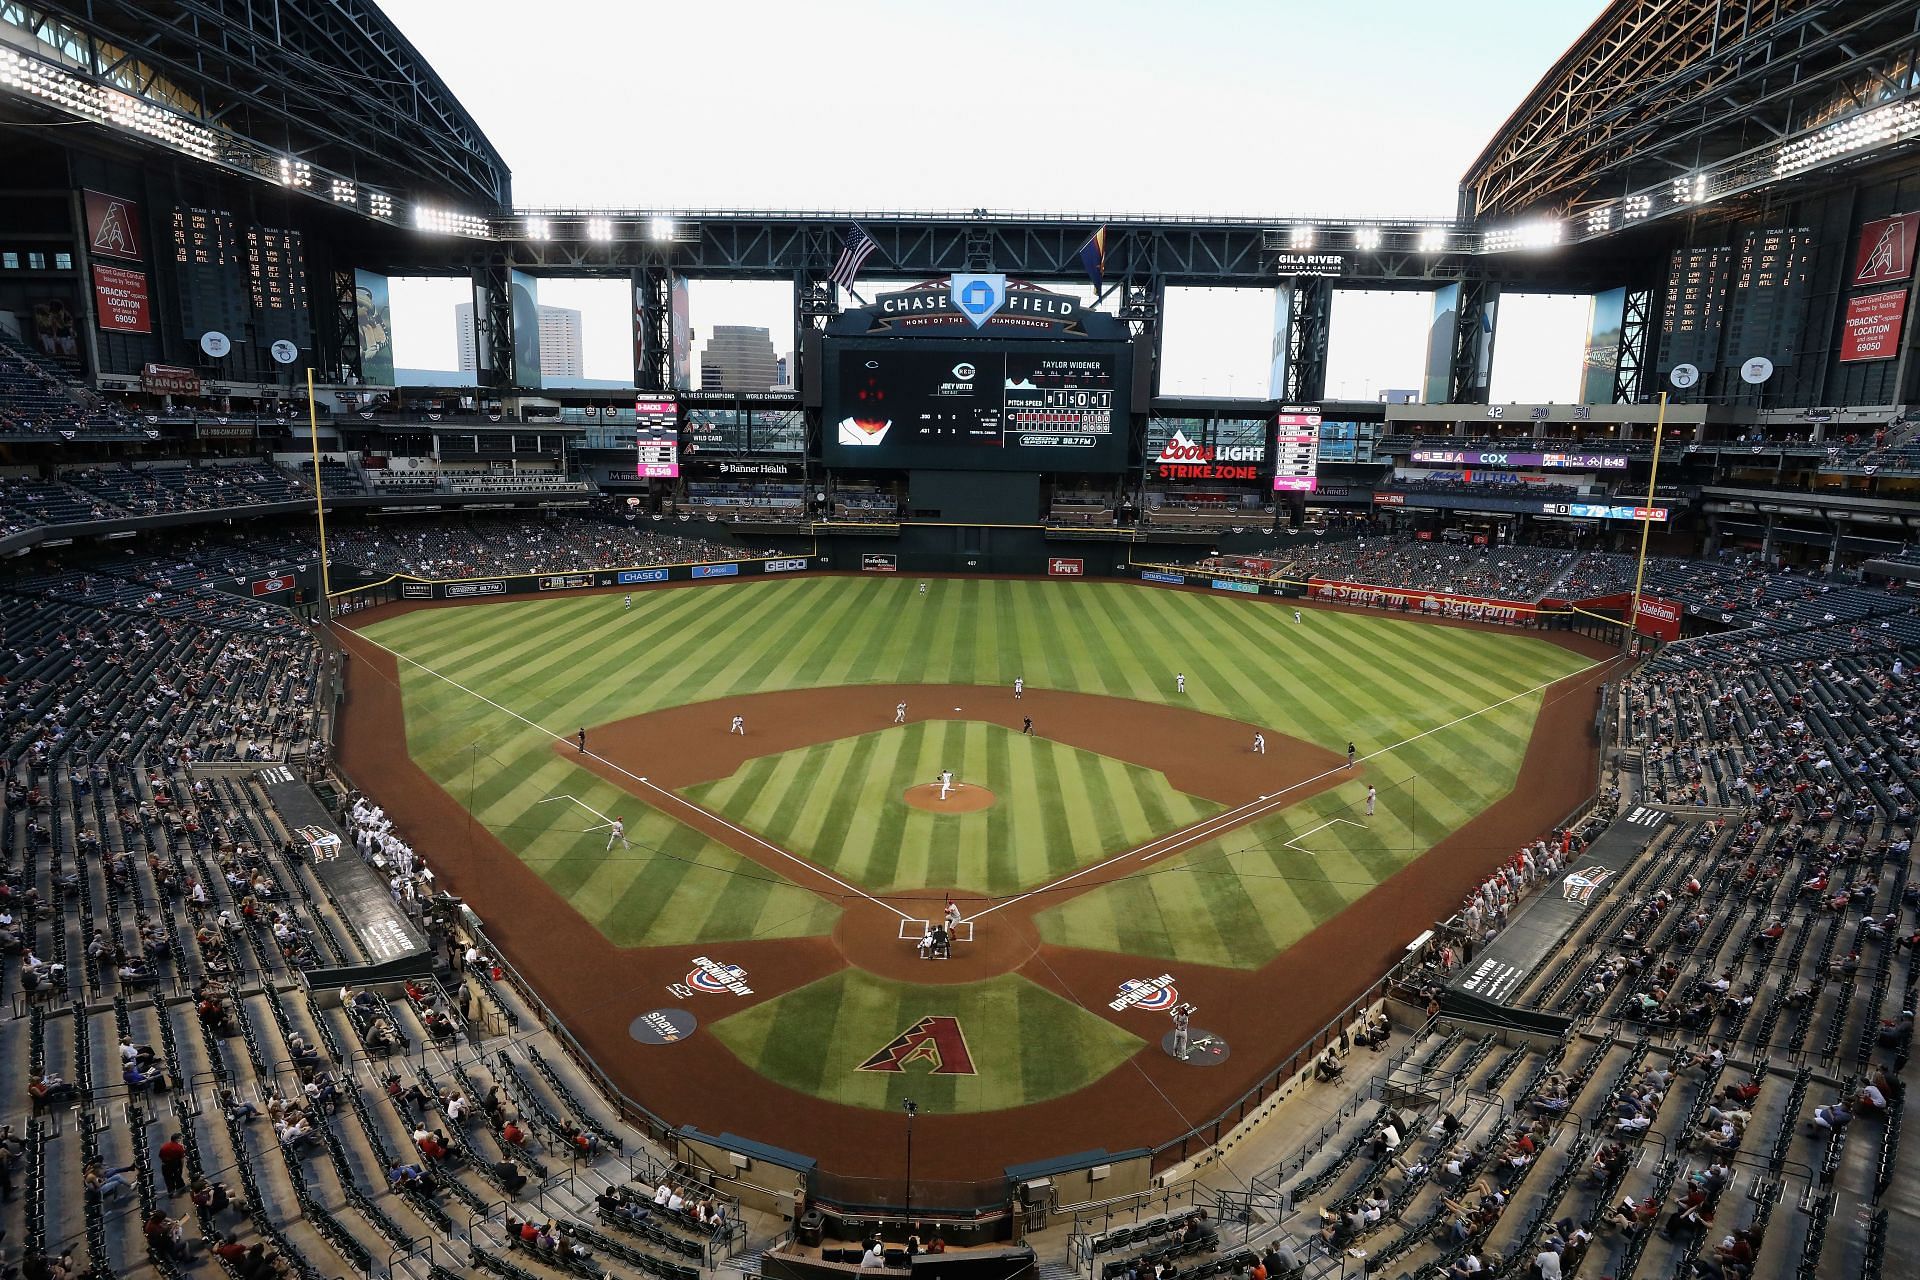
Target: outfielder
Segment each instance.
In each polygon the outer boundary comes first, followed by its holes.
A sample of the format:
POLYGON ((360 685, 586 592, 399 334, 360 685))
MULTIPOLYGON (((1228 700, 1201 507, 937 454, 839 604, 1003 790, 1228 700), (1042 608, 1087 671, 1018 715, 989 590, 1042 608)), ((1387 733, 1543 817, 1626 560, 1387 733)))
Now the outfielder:
POLYGON ((632 605, 632 599, 631 594, 624 595, 624 607, 626 610, 630 610, 632 605))
POLYGON ((606 848, 609 852, 616 841, 624 848, 632 848, 624 835, 624 822, 616 815, 611 821, 609 837, 606 848))
POLYGON ((1176 673, 1176 692, 1180 693, 1184 693, 1185 689, 1185 678, 1183 673, 1176 673))
POLYGON ((731 720, 729 733, 744 736, 744 717, 740 715, 734 715, 731 720))
POLYGON ((1302 615, 1300 610, 1296 609, 1293 612, 1293 619, 1297 625, 1302 622, 1302 615))
POLYGON ((907 703, 902 702, 897 704, 895 714, 893 721, 894 724, 902 724, 906 722, 907 703))

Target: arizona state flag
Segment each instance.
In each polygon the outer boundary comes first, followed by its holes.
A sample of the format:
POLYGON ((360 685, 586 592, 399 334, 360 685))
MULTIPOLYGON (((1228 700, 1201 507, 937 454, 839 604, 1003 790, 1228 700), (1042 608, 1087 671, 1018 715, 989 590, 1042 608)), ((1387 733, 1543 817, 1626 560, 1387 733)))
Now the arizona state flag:
POLYGON ((1093 233, 1080 250, 1079 256, 1082 265, 1097 290, 1103 286, 1106 262, 1106 243, 1107 229, 1104 225, 1093 233))

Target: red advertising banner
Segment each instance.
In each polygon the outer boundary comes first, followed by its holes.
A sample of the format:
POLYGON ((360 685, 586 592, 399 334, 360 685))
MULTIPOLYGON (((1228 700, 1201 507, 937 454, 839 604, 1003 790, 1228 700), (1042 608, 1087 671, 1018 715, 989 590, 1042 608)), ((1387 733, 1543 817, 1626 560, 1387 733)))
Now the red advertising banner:
POLYGON ((1908 213, 1866 223, 1862 227, 1852 287, 1900 282, 1909 279, 1914 269, 1914 244, 1916 231, 1920 229, 1920 213, 1908 213))
POLYGON ((96 263, 92 268, 95 291, 98 328, 107 331, 146 334, 151 332, 147 278, 143 272, 96 263))
POLYGON ((1075 577, 1084 576, 1084 560, 1079 558, 1049 557, 1047 573, 1051 576, 1070 576, 1075 577))
POLYGON ((1907 290, 1903 287, 1849 298, 1843 324, 1843 336, 1839 359, 1843 363, 1892 359, 1898 355, 1907 301, 1907 290))
POLYGON ((1682 605, 1677 602, 1643 595, 1640 601, 1640 607, 1634 618, 1634 628, 1636 632, 1664 641, 1673 641, 1679 639, 1683 609, 1682 605))
POLYGON ((1314 578, 1309 581, 1308 593, 1311 598, 1437 616, 1509 624, 1531 622, 1539 611, 1535 605, 1516 601, 1458 595, 1449 593, 1388 588, 1359 583, 1314 578))
POLYGON ((290 589, 295 586, 295 578, 290 575, 281 575, 251 582, 251 591, 254 596, 261 596, 290 589))
POLYGON ((1372 495, 1372 501, 1374 505, 1393 506, 1404 506, 1406 501, 1404 493, 1394 492, 1377 492, 1372 495))
POLYGON ((137 203, 119 196, 86 190, 84 200, 89 250, 93 255, 106 256, 132 261, 142 261, 144 257, 140 239, 137 203))

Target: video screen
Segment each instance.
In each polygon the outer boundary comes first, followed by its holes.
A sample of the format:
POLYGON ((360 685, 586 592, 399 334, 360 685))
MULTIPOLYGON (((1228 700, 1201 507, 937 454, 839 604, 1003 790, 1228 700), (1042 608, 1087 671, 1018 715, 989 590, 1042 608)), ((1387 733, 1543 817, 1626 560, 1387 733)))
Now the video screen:
POLYGON ((1125 464, 1130 352, 1118 344, 1040 343, 1013 345, 901 342, 845 345, 829 353, 826 392, 826 462, 836 466, 905 467, 1071 471, 1116 471, 1125 464))

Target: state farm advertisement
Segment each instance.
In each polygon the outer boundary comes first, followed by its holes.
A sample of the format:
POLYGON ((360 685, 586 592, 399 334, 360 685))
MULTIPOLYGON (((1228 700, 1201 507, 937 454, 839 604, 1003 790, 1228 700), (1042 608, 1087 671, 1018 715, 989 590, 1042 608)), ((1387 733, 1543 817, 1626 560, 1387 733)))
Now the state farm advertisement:
POLYGON ((98 328, 106 331, 146 334, 151 332, 147 277, 143 272, 96 263, 92 268, 95 292, 98 328))
POLYGON ((1537 612, 1536 606, 1522 602, 1458 595, 1447 593, 1386 588, 1360 583, 1314 578, 1309 581, 1308 595, 1314 599, 1444 617, 1513 625, 1532 621, 1537 612))
POLYGON ((1843 324, 1843 336, 1839 360, 1843 363, 1892 359, 1898 355, 1907 301, 1907 289, 1902 288, 1849 298, 1843 324))
POLYGON ((1265 455, 1264 444, 1220 445, 1203 445, 1196 443, 1180 429, 1176 429, 1155 460, 1156 477, 1163 480, 1257 481, 1265 455))
POLYGON ((1678 602, 1642 595, 1634 621, 1634 629, 1639 633, 1664 641, 1673 641, 1679 639, 1683 609, 1678 602))

